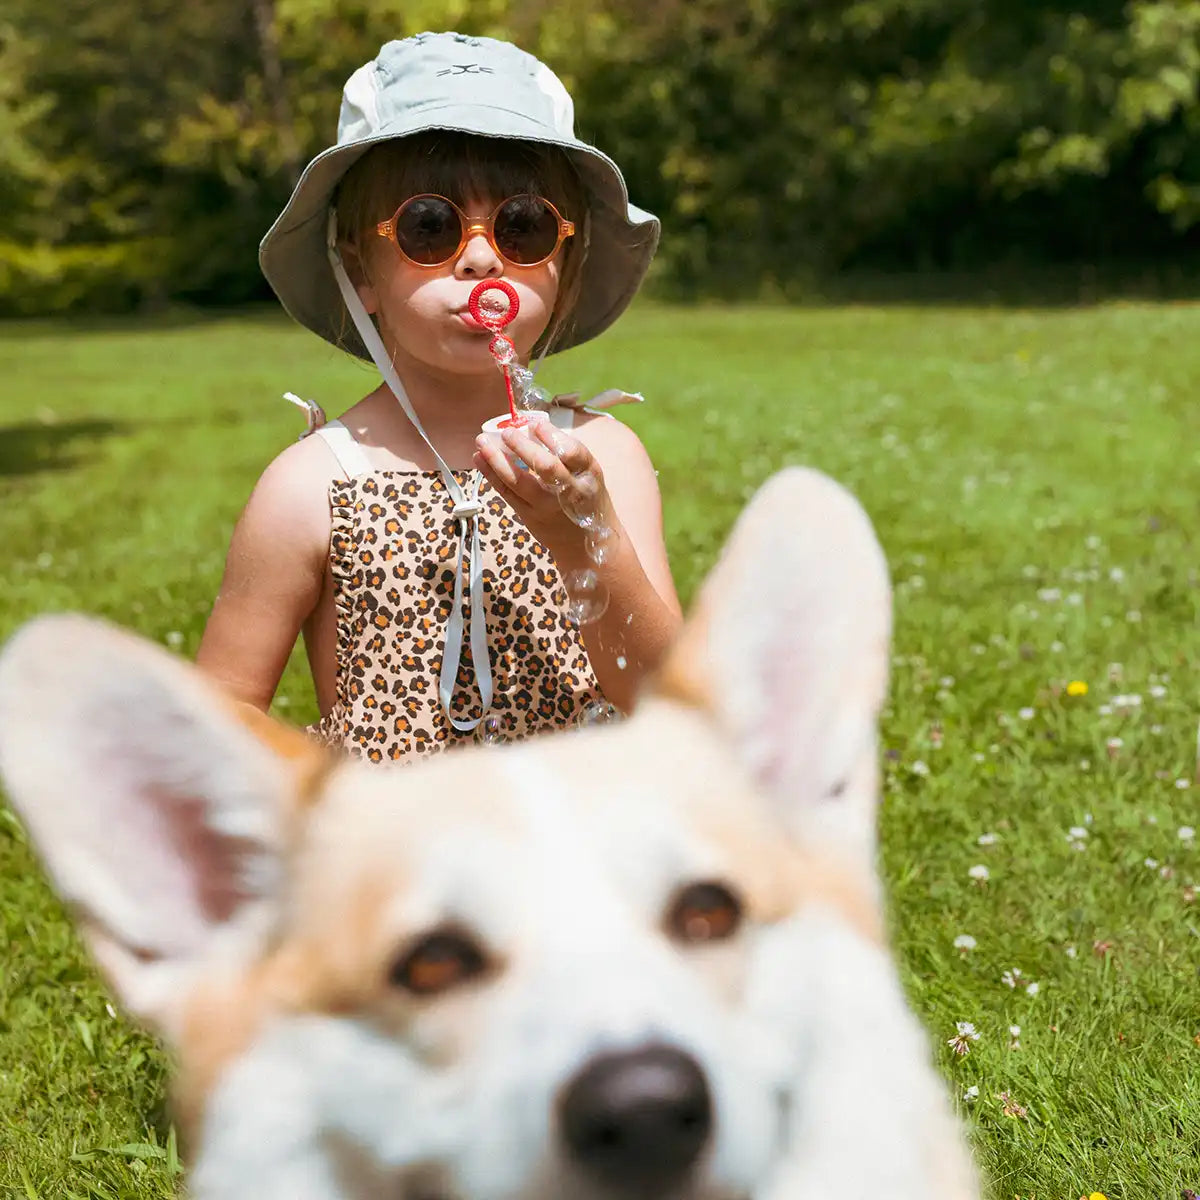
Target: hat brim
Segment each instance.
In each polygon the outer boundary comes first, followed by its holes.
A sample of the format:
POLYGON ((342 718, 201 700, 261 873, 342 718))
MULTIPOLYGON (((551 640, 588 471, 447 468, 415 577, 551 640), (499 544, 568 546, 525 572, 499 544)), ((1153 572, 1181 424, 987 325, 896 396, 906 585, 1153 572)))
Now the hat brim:
POLYGON ((631 302, 646 274, 661 234, 658 218, 630 203, 620 170, 603 152, 510 110, 492 107, 449 106, 421 111, 420 120, 382 129, 373 136, 327 150, 309 162, 285 208, 260 243, 259 260, 264 274, 286 310, 294 319, 326 340, 370 362, 370 356, 348 316, 326 253, 327 213, 338 184, 350 168, 375 145, 431 130, 443 130, 559 146, 571 158, 589 195, 590 242, 582 270, 580 294, 571 327, 551 350, 560 351, 590 340, 608 328, 631 302))

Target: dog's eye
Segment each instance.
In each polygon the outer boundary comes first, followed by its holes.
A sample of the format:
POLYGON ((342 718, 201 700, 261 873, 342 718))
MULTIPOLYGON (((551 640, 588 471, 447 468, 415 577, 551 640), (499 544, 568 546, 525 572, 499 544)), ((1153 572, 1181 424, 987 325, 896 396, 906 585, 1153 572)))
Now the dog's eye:
POLYGON ((736 896, 723 884, 711 882, 689 884, 677 894, 667 916, 667 929, 669 934, 678 940, 690 943, 717 941, 732 936, 741 925, 742 907, 736 896))
POLYGON ((440 931, 429 934, 417 943, 392 969, 390 977, 392 983, 416 995, 428 996, 449 990, 481 974, 485 968, 485 958, 479 947, 465 935, 451 931, 440 931))

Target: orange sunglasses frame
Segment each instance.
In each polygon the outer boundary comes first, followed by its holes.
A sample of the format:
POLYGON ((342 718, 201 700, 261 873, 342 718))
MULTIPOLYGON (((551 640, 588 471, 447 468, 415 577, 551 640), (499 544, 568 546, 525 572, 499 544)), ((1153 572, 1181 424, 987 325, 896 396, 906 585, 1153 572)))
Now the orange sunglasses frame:
POLYGON ((548 200, 532 193, 523 193, 507 197, 484 219, 469 218, 451 199, 436 193, 421 193, 408 198, 388 220, 378 223, 375 229, 378 235, 392 241, 404 258, 414 266, 431 269, 442 267, 459 256, 471 237, 481 233, 485 236, 494 252, 506 263, 518 269, 534 268, 542 265, 554 257, 565 239, 575 234, 574 223, 562 217, 555 206, 548 200), (460 218, 461 237, 457 247, 444 259, 436 263, 422 263, 411 258, 400 245, 396 236, 396 224, 401 211, 409 204, 418 199, 439 199, 450 205, 460 218), (531 263, 519 263, 511 259, 497 246, 494 235, 494 224, 496 216, 505 205, 524 195, 531 195, 547 207, 558 221, 558 235, 553 249, 543 258, 531 263))

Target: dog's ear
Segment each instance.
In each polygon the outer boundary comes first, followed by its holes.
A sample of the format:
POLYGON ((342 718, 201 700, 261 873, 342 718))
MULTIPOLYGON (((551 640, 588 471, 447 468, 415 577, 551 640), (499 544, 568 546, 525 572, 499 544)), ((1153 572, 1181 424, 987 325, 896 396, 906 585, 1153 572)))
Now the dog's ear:
POLYGON ((63 899, 76 910, 90 949, 127 1009, 171 1037, 176 1004, 192 971, 212 953, 246 951, 264 937, 273 915, 281 874, 281 853, 299 802, 316 785, 319 752, 257 712, 249 721, 190 665, 150 643, 102 622, 73 615, 35 619, 14 636, 0 656, 0 777, 63 899))
POLYGON ((876 725, 886 691, 891 627, 891 593, 886 563, 868 516, 850 493, 819 472, 793 468, 778 473, 759 490, 737 523, 655 685, 659 693, 680 698, 710 711, 734 742, 738 752, 795 833, 818 837, 856 856, 873 853, 878 777, 876 725))

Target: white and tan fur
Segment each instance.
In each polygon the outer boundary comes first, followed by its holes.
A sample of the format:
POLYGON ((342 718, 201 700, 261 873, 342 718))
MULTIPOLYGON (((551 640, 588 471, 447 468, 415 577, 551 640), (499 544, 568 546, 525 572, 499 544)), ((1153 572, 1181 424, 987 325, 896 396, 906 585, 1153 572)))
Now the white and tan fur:
POLYGON ((599 1185, 565 1151, 559 1112, 566 1086, 596 1057, 652 1044, 677 1048, 700 1066, 712 1097, 713 1128, 691 1170, 653 1194, 699 1200, 971 1200, 978 1195, 969 1159, 886 946, 875 862, 876 718, 885 694, 891 602, 885 563, 865 513, 847 493, 816 472, 787 470, 768 483, 743 515, 659 679, 627 722, 508 746, 471 748, 398 770, 327 761, 282 726, 241 718, 187 665, 132 636, 82 617, 41 618, 17 634, 0 659, 0 770, 61 895, 75 908, 94 955, 128 1009, 160 1031, 177 1056, 177 1103, 189 1134, 192 1195, 215 1200, 651 1200, 644 1186, 599 1185), (484 974, 430 997, 414 996, 390 979, 393 967, 427 931, 451 927, 474 941, 488 963, 484 974), (691 945, 663 924, 674 900, 690 882, 716 880, 741 901, 743 920, 729 937, 691 945))

